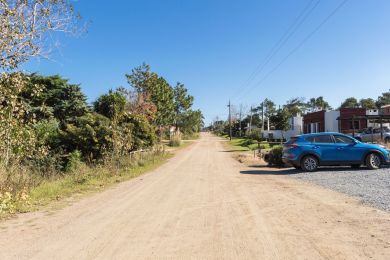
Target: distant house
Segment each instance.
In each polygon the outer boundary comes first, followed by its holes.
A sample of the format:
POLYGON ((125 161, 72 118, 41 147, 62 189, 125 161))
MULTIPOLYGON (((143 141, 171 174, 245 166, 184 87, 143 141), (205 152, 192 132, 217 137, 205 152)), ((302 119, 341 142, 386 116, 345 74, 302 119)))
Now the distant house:
POLYGON ((350 133, 367 127, 367 119, 358 119, 354 120, 353 117, 366 116, 366 109, 360 108, 341 108, 340 110, 334 111, 326 111, 324 110, 306 114, 303 118, 303 125, 304 133, 331 132, 335 132, 350 133))
POLYGON ((319 111, 305 114, 303 117, 303 132, 306 133, 311 133, 324 132, 325 130, 325 116, 326 110, 321 110, 323 111, 319 111))
POLYGON ((289 130, 285 131, 279 130, 278 129, 272 130, 266 130, 262 133, 263 137, 263 138, 270 139, 284 139, 288 140, 289 139, 293 136, 295 136, 303 133, 303 117, 299 115, 300 116, 291 117, 289 120, 289 126, 290 124, 289 130))
POLYGON ((385 105, 381 107, 383 112, 383 115, 390 115, 390 103, 389 105, 385 105))
POLYGON ((346 133, 351 133, 368 127, 367 122, 368 124, 368 119, 352 119, 355 117, 362 117, 366 116, 366 109, 364 108, 342 108, 341 110, 340 108, 339 127, 339 132, 346 133))

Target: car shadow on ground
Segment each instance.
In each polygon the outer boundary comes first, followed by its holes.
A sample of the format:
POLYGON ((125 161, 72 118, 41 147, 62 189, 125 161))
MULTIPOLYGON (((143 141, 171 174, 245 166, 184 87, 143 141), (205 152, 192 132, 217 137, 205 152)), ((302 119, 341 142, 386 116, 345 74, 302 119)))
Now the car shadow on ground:
POLYGON ((247 150, 243 150, 238 149, 234 150, 229 150, 219 151, 224 153, 239 152, 244 152, 247 150))
MULTIPOLYGON (((307 173, 303 171, 295 169, 296 168, 282 168, 272 167, 264 165, 250 165, 249 167, 255 169, 251 170, 246 170, 240 171, 241 174, 256 175, 293 175, 303 173, 307 173)), ((357 171, 355 172, 364 171, 370 171, 366 168, 368 167, 363 166, 359 168, 353 168, 346 166, 335 166, 331 167, 320 167, 317 171, 310 173, 313 174, 324 172, 350 172, 357 171)), ((381 167, 384 168, 390 168, 390 166, 389 165, 385 165, 381 167)))
POLYGON ((241 174, 252 175, 287 175, 296 174, 300 172, 300 171, 293 168, 273 168, 266 166, 255 166, 256 170, 246 170, 240 171, 241 174))

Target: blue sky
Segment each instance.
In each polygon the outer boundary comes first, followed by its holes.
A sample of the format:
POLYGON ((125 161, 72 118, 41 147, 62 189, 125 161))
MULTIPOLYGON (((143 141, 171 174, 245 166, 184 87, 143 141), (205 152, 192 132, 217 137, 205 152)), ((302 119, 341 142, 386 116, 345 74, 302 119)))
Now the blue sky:
POLYGON ((278 104, 283 104, 292 97, 314 97, 322 95, 335 108, 347 97, 354 96, 358 98, 369 97, 375 98, 390 87, 390 0, 350 0, 341 8, 293 54, 288 56, 307 36, 314 31, 343 0, 321 0, 316 6, 317 0, 244 0, 240 1, 222 0, 125 0, 103 1, 78 0, 74 5, 86 21, 90 21, 87 33, 79 38, 59 36, 61 46, 51 54, 51 60, 33 60, 22 68, 31 72, 38 72, 46 75, 61 74, 73 83, 80 83, 89 100, 94 100, 109 89, 127 85, 124 75, 143 62, 150 64, 152 69, 164 77, 173 85, 178 81, 183 82, 195 98, 195 107, 201 109, 208 123, 217 116, 223 119, 227 116, 227 103, 230 98, 236 107, 241 103, 247 107, 258 104, 265 98, 269 98, 278 104), (251 82, 247 80, 259 65, 264 64, 267 55, 304 9, 315 7, 307 18, 263 69, 251 82), (275 66, 284 61, 276 70, 275 66))

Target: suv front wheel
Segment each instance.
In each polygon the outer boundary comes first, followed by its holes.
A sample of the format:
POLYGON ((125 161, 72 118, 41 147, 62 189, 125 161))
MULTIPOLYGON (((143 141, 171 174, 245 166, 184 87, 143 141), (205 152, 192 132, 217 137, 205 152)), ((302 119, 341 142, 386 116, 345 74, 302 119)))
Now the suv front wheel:
POLYGON ((374 169, 378 169, 380 168, 382 163, 381 158, 377 153, 370 153, 366 158, 366 164, 368 168, 369 169, 373 170, 374 169))
POLYGON ((311 155, 307 155, 309 156, 305 156, 301 161, 301 166, 302 170, 309 172, 312 172, 317 170, 318 166, 318 162, 317 158, 311 155))

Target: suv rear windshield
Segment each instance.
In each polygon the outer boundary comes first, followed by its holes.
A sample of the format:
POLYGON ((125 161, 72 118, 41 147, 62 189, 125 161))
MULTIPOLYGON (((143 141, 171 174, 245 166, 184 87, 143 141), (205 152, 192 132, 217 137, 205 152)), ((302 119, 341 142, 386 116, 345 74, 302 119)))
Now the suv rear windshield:
POLYGON ((292 144, 296 142, 298 138, 299 137, 292 137, 285 143, 288 144, 292 144))

